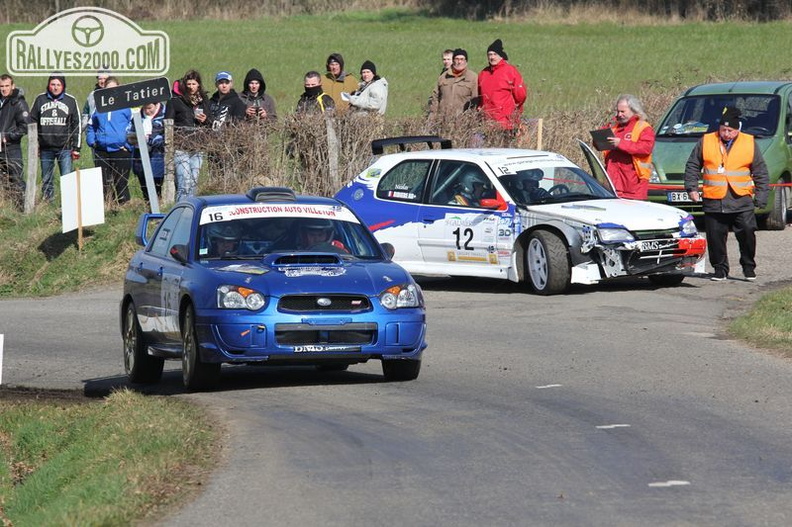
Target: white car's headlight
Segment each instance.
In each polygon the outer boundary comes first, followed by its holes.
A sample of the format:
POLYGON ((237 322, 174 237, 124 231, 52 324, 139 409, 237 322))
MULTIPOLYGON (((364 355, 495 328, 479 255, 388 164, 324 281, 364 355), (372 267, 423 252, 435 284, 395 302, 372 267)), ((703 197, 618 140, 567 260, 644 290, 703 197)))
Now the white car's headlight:
POLYGON ((400 308, 419 307, 423 307, 423 300, 421 292, 417 285, 413 284, 399 285, 390 287, 384 291, 379 295, 380 301, 383 306, 388 309, 393 310, 400 308))
POLYGON ((619 227, 606 227, 598 226, 597 231, 601 242, 606 243, 621 243, 634 241, 634 236, 626 229, 619 227))
POLYGON ((262 294, 252 289, 239 286, 229 285, 223 285, 218 287, 217 292, 217 302, 218 308, 229 309, 247 309, 253 311, 259 310, 266 305, 266 299, 262 294))
POLYGON ((660 177, 653 163, 652 168, 652 170, 650 174, 649 182, 651 183, 655 183, 656 184, 661 182, 660 177))
POLYGON ((680 227, 682 237, 692 237, 697 235, 698 231, 692 216, 688 216, 680 222, 680 227))

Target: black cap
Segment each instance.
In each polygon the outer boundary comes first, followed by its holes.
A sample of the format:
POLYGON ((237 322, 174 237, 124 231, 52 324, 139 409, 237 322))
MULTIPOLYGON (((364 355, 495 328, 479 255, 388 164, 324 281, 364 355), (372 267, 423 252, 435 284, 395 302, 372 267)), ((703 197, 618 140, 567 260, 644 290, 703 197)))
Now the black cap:
POLYGON ((496 39, 487 49, 487 52, 493 51, 504 59, 508 60, 508 57, 505 51, 504 51, 502 42, 500 39, 496 39))
POLYGON ((740 129, 740 122, 741 112, 737 107, 724 107, 720 121, 720 126, 724 126, 736 129, 740 129))
POLYGON ((452 57, 460 56, 464 56, 466 60, 468 59, 468 55, 465 49, 458 48, 453 51, 452 57))

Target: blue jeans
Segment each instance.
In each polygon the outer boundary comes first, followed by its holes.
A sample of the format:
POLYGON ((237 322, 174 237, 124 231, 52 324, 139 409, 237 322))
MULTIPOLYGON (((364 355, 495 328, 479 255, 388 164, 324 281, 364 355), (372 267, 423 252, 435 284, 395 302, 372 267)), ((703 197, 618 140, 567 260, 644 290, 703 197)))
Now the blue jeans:
POLYGON ((174 158, 176 181, 176 202, 180 201, 196 194, 199 173, 203 162, 203 153, 199 152, 189 152, 177 150, 174 153, 174 158))
POLYGON ((58 150, 56 149, 41 149, 40 156, 42 175, 42 189, 43 199, 50 202, 54 199, 54 187, 53 182, 55 162, 57 160, 61 177, 73 171, 71 153, 69 149, 58 150))

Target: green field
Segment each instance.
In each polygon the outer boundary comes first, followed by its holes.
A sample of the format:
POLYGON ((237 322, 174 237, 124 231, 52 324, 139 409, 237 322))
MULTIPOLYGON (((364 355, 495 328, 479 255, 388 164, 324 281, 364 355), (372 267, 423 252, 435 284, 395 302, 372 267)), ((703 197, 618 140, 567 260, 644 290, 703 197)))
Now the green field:
MULTIPOLYGON (((165 31, 171 39, 170 79, 179 78, 189 67, 198 69, 211 86, 215 72, 226 69, 231 71, 240 84, 248 68, 260 68, 281 113, 291 112, 302 89, 302 75, 311 68, 324 72, 324 62, 329 52, 343 53, 349 71, 357 74, 361 63, 368 59, 376 62, 379 74, 387 78, 390 85, 389 116, 419 116, 440 71, 440 53, 444 48, 467 48, 472 69, 479 70, 485 65, 486 47, 496 38, 501 38, 511 61, 521 70, 530 90, 525 114, 552 118, 554 112, 601 104, 623 92, 680 91, 683 87, 713 79, 728 80, 739 78, 790 78, 792 71, 784 53, 792 47, 792 34, 789 23, 777 22, 764 24, 735 22, 630 26, 611 23, 580 24, 574 25, 500 21, 472 21, 442 18, 426 18, 400 9, 380 12, 231 21, 141 22, 143 29, 165 31)), ((92 87, 92 78, 70 78, 68 89, 82 100, 92 87)), ((33 96, 43 90, 46 78, 19 78, 17 83, 33 96)), ((3 58, 8 31, 33 28, 17 24, 0 27, 3 58)))
MULTIPOLYGON (((511 62, 520 68, 530 89, 526 115, 544 117, 548 130, 562 136, 585 133, 600 111, 605 118, 617 93, 632 92, 651 100, 650 116, 655 118, 670 96, 691 85, 712 80, 792 78, 786 55, 792 41, 789 23, 712 23, 627 25, 604 22, 578 25, 499 21, 477 22, 456 19, 424 18, 402 10, 381 12, 232 21, 144 22, 143 29, 167 31, 172 41, 170 79, 178 78, 188 67, 200 70, 210 85, 216 71, 229 69, 240 82, 250 67, 260 68, 282 115, 291 111, 302 90, 302 75, 309 69, 324 70, 324 60, 330 52, 342 52, 354 74, 365 59, 373 60, 392 86, 387 117, 419 117, 440 71, 440 52, 446 48, 466 47, 472 69, 483 68, 487 45, 501 37, 511 62)), ((136 518, 156 518, 157 509, 187 495, 202 482, 203 471, 211 464, 218 434, 197 409, 185 408, 178 402, 121 391, 102 402, 78 406, 0 401, 0 522, 4 525, 128 525, 136 518)), ((76 233, 61 234, 59 209, 45 206, 26 217, 0 205, 0 227, 5 243, 0 249, 0 297, 51 295, 105 282, 118 286, 134 246, 131 233, 144 203, 138 198, 123 208, 109 211, 106 223, 86 230, 85 250, 77 251, 76 233)), ((792 331, 788 308, 792 303, 792 290, 788 288, 771 293, 729 327, 732 333, 757 345, 789 354, 792 331)), ((68 89, 81 103, 94 84, 90 77, 68 77, 68 89)), ((25 89, 29 102, 45 88, 45 77, 18 78, 17 85, 25 89)), ((6 37, 11 30, 31 30, 32 25, 0 25, 0 49, 4 61, 6 37)))

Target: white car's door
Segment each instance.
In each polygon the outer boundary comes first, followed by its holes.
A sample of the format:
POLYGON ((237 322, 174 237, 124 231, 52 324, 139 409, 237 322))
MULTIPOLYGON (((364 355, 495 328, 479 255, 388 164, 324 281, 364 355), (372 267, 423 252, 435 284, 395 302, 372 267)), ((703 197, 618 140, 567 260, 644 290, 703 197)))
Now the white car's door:
MULTIPOLYGON (((424 263, 424 272, 436 274, 505 277, 505 268, 508 264, 507 258, 499 259, 498 233, 502 225, 512 223, 506 219, 507 212, 494 210, 497 205, 495 186, 485 172, 475 164, 457 161, 442 161, 433 180, 428 202, 421 206, 418 216, 418 242, 424 263)), ((501 252, 507 251, 510 247, 503 246, 501 252)))
POLYGON ((598 182, 615 194, 615 188, 607 173, 603 164, 597 155, 584 141, 577 140, 589 165, 591 174, 596 178, 598 182))

